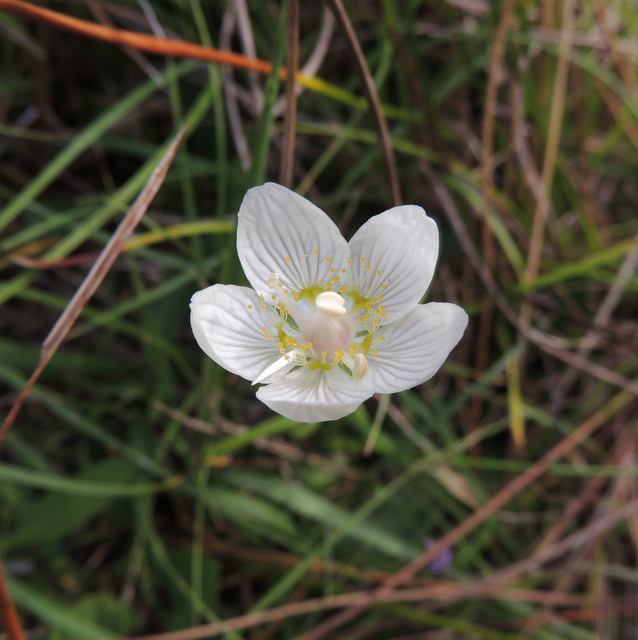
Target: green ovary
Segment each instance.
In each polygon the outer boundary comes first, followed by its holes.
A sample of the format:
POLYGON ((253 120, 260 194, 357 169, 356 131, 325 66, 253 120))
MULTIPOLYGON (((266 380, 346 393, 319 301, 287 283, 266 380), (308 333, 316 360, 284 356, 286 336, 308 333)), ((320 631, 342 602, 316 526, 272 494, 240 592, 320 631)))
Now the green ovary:
POLYGON ((313 285, 303 289, 296 295, 296 299, 307 299, 314 303, 318 295, 319 295, 325 291, 325 289, 317 285, 313 285))
POLYGON ((330 370, 334 363, 328 363, 322 362, 318 360, 307 361, 306 365, 309 369, 314 370, 320 370, 318 369, 326 370, 330 370))
POLYGON ((369 333, 361 342, 358 346, 358 352, 359 352, 365 355, 369 352, 373 342, 374 338, 374 333, 369 333))

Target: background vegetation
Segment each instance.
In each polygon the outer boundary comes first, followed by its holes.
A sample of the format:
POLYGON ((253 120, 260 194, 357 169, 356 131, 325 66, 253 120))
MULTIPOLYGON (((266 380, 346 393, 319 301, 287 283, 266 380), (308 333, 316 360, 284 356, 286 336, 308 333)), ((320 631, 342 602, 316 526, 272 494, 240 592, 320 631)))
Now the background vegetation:
MULTIPOLYGON (((347 419, 319 425, 299 425, 273 414, 256 400, 249 383, 218 368, 199 351, 189 330, 188 301, 193 292, 215 282, 244 284, 234 245, 235 212, 247 188, 279 177, 283 157, 294 149, 293 187, 331 214, 348 237, 369 217, 392 206, 391 157, 379 142, 349 38, 320 3, 301 3, 300 66, 322 81, 308 82, 298 98, 295 140, 285 139, 285 86, 276 75, 139 50, 74 33, 15 12, 9 1, 0 7, 0 163, 0 401, 4 418, 38 362, 40 346, 182 123, 191 126, 156 199, 32 391, 4 441, 0 471, 0 544, 9 599, 0 594, 6 622, 12 601, 30 638, 107 638, 176 631, 171 640, 201 637, 251 638, 544 639, 637 638, 638 442, 636 438, 638 165, 638 12, 632 0, 486 2, 482 0, 347 0, 346 9, 374 81, 392 140, 402 201, 421 205, 438 221, 443 249, 428 299, 460 303, 472 316, 464 339, 435 379, 390 401, 372 399, 347 419)), ((90 23, 240 52, 281 66, 286 60, 286 15, 281 3, 201 0, 54 0, 47 7, 90 23)))

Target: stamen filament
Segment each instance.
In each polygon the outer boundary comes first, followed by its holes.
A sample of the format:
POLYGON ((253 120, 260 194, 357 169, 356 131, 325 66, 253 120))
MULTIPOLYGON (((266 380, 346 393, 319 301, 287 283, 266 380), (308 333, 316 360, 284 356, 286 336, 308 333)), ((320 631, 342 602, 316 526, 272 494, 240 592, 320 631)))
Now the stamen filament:
POLYGON ((286 312, 294 319, 298 326, 302 326, 306 319, 297 306, 292 296, 288 294, 279 280, 280 278, 279 274, 275 273, 271 273, 266 281, 268 286, 275 291, 276 297, 284 307, 286 312))
POLYGON ((251 384, 254 385, 261 382, 270 376, 286 367, 286 366, 294 364, 295 359, 301 356, 301 349, 293 349, 277 360, 266 368, 251 384))

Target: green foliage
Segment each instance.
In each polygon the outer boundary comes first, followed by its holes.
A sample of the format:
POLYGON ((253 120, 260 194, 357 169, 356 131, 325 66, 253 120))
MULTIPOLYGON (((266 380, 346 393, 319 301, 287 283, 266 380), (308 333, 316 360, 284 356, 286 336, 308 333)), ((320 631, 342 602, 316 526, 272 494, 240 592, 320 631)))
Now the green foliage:
MULTIPOLYGON (((604 413, 620 387, 637 379, 636 304, 638 107, 634 69, 638 19, 633 2, 576 3, 572 32, 565 32, 564 3, 514 3, 493 104, 486 104, 495 40, 506 3, 386 0, 345 3, 376 84, 391 133, 405 203, 421 204, 440 226, 442 253, 428 300, 458 302, 472 315, 466 337, 434 380, 392 398, 387 414, 376 398, 342 421, 302 426, 273 414, 257 400, 250 383, 220 369, 198 350, 189 328, 187 303, 194 292, 214 282, 245 284, 235 249, 235 215, 246 189, 280 174, 283 84, 279 77, 129 50, 4 13, 0 14, 0 399, 3 418, 38 363, 40 345, 161 158, 174 131, 188 122, 190 129, 162 187, 128 244, 32 391, 4 444, 0 466, 0 547, 9 591, 26 630, 52 640, 110 638, 174 631, 288 605, 282 620, 261 624, 254 637, 294 639, 332 614, 322 609, 296 616, 299 601, 371 591, 468 518, 582 425, 600 419, 599 429, 511 496, 491 517, 477 520, 454 546, 452 562, 441 576, 426 567, 403 586, 431 590, 412 600, 378 603, 355 618, 344 633, 351 638, 628 638, 634 636, 636 513, 604 527, 621 506, 634 503, 638 467, 633 400, 604 413), (493 177, 486 189, 481 156, 486 113, 493 117, 493 177), (546 177, 549 211, 539 243, 533 239, 546 177), (563 37, 569 39, 567 84, 557 83, 563 37), (552 108, 559 94, 565 99, 556 140, 552 138, 552 108), (500 295, 488 296, 481 275, 486 262, 500 295), (370 456, 362 454, 376 418, 381 427, 370 456), (484 226, 494 239, 494 262, 485 251, 484 226), (551 173, 544 168, 553 142, 558 152, 551 173), (529 273, 530 256, 538 250, 539 272, 529 273), (548 561, 539 554, 566 545, 548 561)), ((319 69, 299 94, 294 187, 332 215, 349 238, 369 217, 392 206, 376 134, 344 34, 335 26, 319 69)), ((92 3, 57 2, 49 8, 89 21, 108 20, 121 28, 152 34, 160 24, 166 36, 216 47, 254 45, 257 57, 277 65, 285 61, 285 10, 277 3, 247 3, 250 28, 232 10, 243 2, 107 2, 91 15, 92 3)), ((302 5, 301 64, 311 57, 324 30, 321 2, 302 5)), ((230 639, 253 637, 251 629, 218 632, 230 639)))

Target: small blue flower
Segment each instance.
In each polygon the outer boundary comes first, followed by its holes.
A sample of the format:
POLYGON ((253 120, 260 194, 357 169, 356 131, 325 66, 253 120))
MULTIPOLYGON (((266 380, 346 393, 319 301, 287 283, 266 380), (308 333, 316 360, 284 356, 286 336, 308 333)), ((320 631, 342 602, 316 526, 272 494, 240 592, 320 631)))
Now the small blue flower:
MULTIPOLYGON (((428 566, 431 572, 437 575, 442 574, 450 568, 453 560, 453 553, 450 547, 441 552, 428 566)), ((432 539, 427 539, 424 544, 425 549, 431 548, 437 542, 432 539)))

